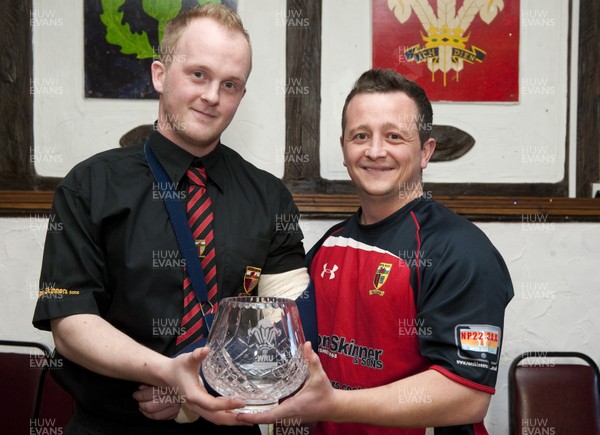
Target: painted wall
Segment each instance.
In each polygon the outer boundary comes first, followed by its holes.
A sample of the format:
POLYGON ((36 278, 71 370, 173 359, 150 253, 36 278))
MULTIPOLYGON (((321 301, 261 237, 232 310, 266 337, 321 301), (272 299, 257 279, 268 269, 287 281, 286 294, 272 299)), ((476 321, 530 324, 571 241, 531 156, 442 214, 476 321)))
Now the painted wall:
MULTIPOLYGON (((570 223, 528 223, 478 223, 479 227, 484 231, 500 251, 508 265, 515 288, 515 297, 508 307, 502 356, 496 391, 486 421, 492 435, 505 435, 508 431, 507 372, 510 362, 521 352, 557 350, 574 350, 586 353, 600 363, 600 272, 600 224, 570 223)), ((33 216, 26 218, 0 219, 0 293, 3 302, 0 306, 0 339, 36 340, 52 346, 51 334, 36 330, 31 325, 32 313, 34 309, 47 219, 33 216)), ((310 248, 334 221, 302 219, 300 224, 305 234, 305 247, 310 248)), ((395 323, 389 327, 397 328, 395 323)))
MULTIPOLYGON (((470 152, 457 161, 432 163, 424 176, 426 182, 559 182, 564 175, 568 81, 568 3, 560 0, 521 0, 520 59, 520 100, 518 104, 434 103, 434 123, 442 125, 452 125, 465 131, 475 138, 476 144, 470 152)), ((116 146, 121 135, 141 124, 151 124, 156 118, 156 102, 145 100, 86 99, 83 95, 84 71, 83 43, 84 39, 83 3, 54 0, 34 0, 33 33, 34 61, 34 129, 37 172, 49 176, 63 176, 73 165, 92 154, 116 146)), ((238 0, 238 10, 251 36, 254 51, 253 71, 248 84, 248 91, 231 126, 224 135, 223 142, 233 147, 254 164, 279 176, 283 176, 285 132, 285 94, 290 93, 301 99, 304 93, 315 92, 299 77, 285 78, 285 25, 304 27, 311 32, 311 22, 300 9, 286 14, 286 0, 238 0)), ((356 78, 371 65, 371 3, 366 0, 328 0, 323 2, 322 28, 321 145, 321 176, 330 179, 348 179, 341 157, 339 143, 341 111, 344 99, 356 78)), ((575 5, 573 35, 577 35, 578 9, 575 5)), ((472 35, 469 43, 477 45, 476 35, 472 35)), ((571 45, 576 47, 577 40, 574 36, 571 45)), ((486 49, 493 55, 493 46, 486 49)))
MULTIPOLYGON (((424 175, 425 182, 486 182, 517 183, 525 180, 529 182, 556 182, 562 180, 564 170, 567 103, 568 2, 557 0, 521 0, 519 83, 519 104, 483 104, 442 102, 433 104, 434 124, 454 126, 467 132, 475 138, 477 144, 464 156, 456 161, 431 163, 424 175)), ((360 74, 371 67, 371 2, 363 0, 328 0, 323 2, 323 18, 322 41, 321 169, 324 177, 332 179, 349 179, 342 164, 339 144, 341 111, 344 100, 353 83, 360 74)), ((476 35, 471 34, 469 44, 478 45, 476 35)), ((489 55, 493 56, 493 47, 487 47, 489 55)), ((575 33, 578 16, 574 13, 575 33)))
MULTIPOLYGON (((34 78, 31 84, 34 101, 35 168, 38 173, 45 176, 64 176, 76 163, 98 152, 116 147, 122 135, 140 125, 153 123, 157 117, 157 100, 84 99, 84 40, 83 1, 34 0, 32 20, 34 78)), ((253 48, 253 69, 247 85, 247 91, 232 123, 221 140, 233 148, 251 162, 279 177, 283 176, 285 133, 285 0, 238 0, 238 10, 251 37, 253 48)))

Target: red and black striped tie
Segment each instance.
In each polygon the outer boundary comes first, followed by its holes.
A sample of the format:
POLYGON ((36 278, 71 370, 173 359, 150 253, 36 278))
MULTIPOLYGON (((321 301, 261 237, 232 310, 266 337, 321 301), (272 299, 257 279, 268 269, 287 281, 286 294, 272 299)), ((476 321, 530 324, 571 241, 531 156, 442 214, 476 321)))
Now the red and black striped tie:
POLYGON ((212 226, 213 216, 211 201, 206 188, 206 172, 204 168, 190 167, 186 173, 189 184, 188 190, 187 211, 188 223, 197 246, 205 278, 210 303, 203 302, 201 310, 200 304, 194 293, 189 276, 186 271, 183 284, 184 292, 184 308, 181 323, 181 332, 176 341, 176 351, 179 351, 203 337, 206 332, 202 311, 206 314, 212 309, 216 313, 216 306, 215 297, 217 293, 217 283, 215 251, 212 226))

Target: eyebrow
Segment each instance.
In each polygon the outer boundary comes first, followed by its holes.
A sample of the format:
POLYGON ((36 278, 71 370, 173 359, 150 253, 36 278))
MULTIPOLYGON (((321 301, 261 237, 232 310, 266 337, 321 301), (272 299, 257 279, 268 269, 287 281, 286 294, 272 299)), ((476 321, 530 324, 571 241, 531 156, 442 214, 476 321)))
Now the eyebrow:
MULTIPOLYGON (((215 72, 211 68, 206 65, 202 64, 190 64, 184 67, 185 69, 190 71, 201 70, 205 71, 212 76, 214 76, 215 72)), ((245 85, 247 82, 245 78, 233 75, 226 78, 221 81, 235 81, 245 85)))
MULTIPOLYGON (((390 129, 398 130, 402 132, 407 132, 411 129, 402 128, 406 126, 401 123, 396 124, 391 122, 385 122, 383 125, 375 127, 378 129, 381 128, 385 130, 390 129)), ((372 126, 365 124, 359 124, 358 126, 351 128, 347 129, 348 133, 350 134, 358 130, 369 130, 367 131, 374 130, 372 126)))

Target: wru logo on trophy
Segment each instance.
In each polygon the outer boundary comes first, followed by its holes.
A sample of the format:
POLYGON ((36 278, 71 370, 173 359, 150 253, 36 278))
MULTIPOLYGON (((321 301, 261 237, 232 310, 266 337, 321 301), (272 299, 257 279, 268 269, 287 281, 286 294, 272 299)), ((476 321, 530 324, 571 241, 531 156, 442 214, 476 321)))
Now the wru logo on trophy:
POLYGON ((216 317, 208 338, 207 345, 210 349, 209 354, 202 364, 202 372, 207 383, 218 393, 229 398, 244 400, 246 406, 235 411, 245 413, 261 412, 276 406, 279 400, 292 394, 302 385, 308 374, 308 366, 303 354, 302 346, 305 340, 296 304, 293 300, 269 297, 233 297, 220 300, 216 317))

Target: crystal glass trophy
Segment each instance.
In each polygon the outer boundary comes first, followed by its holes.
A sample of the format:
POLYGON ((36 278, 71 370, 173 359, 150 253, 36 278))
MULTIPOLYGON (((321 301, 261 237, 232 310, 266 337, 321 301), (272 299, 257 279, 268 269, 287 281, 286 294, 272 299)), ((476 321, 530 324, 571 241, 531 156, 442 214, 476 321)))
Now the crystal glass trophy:
POLYGON ((224 396, 245 401, 246 406, 235 411, 245 413, 262 412, 277 405, 278 401, 294 392, 302 385, 308 374, 308 366, 303 354, 302 345, 305 341, 296 303, 290 299, 267 297, 235 297, 222 299, 219 303, 217 313, 208 338, 207 345, 210 349, 209 354, 202 364, 204 379, 215 391, 224 396))

